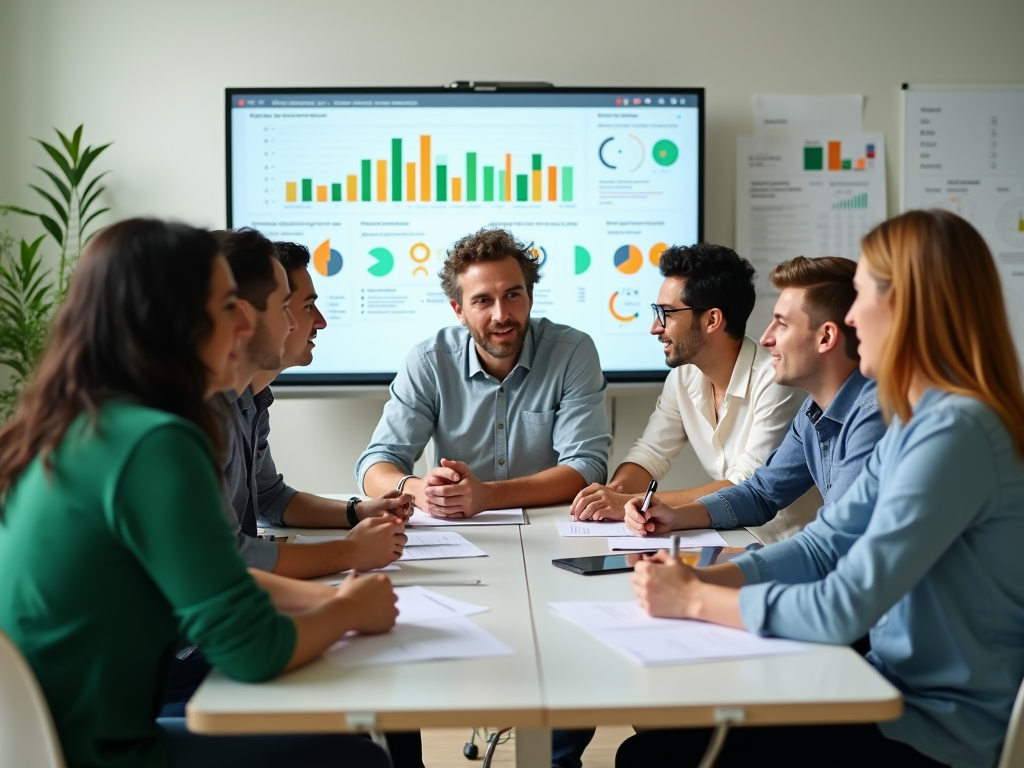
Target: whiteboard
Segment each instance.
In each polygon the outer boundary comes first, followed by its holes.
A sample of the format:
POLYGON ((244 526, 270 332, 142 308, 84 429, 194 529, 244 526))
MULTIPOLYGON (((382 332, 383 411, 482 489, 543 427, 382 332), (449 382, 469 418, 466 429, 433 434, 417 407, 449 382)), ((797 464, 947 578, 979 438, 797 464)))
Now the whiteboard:
POLYGON ((903 105, 901 210, 940 207, 957 213, 973 224, 984 237, 996 261, 1002 281, 1010 321, 1020 357, 1024 360, 1024 84, 1013 86, 946 86, 904 85, 903 105))

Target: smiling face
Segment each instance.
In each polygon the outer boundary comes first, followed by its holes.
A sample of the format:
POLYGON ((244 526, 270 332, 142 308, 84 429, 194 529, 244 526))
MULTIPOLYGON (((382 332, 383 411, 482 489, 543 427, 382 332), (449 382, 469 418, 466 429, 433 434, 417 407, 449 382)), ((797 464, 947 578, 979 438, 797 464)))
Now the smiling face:
POLYGON ((211 333, 200 346, 199 355, 207 371, 206 396, 231 388, 234 384, 243 339, 252 335, 252 326, 237 297, 237 286, 227 261, 223 256, 218 256, 213 264, 206 310, 211 323, 211 333))
POLYGON ((459 276, 462 302, 450 301, 460 322, 466 326, 475 342, 482 363, 517 360, 524 344, 533 302, 527 292, 522 270, 515 258, 508 257, 498 260, 473 263, 459 276))
POLYGON ((659 292, 657 303, 666 308, 667 312, 664 327, 655 319, 650 330, 651 335, 657 335, 658 341, 662 343, 667 365, 672 368, 692 363, 707 344, 702 329, 698 311, 669 311, 689 308, 681 299, 686 280, 680 277, 670 277, 665 279, 659 292))
POLYGON ((862 254, 854 279, 854 285, 857 296, 846 317, 846 323, 855 328, 858 341, 858 352, 860 356, 860 370, 865 376, 876 378, 880 365, 885 342, 892 330, 893 312, 890 288, 880 288, 877 280, 870 272, 865 258, 862 254))
POLYGON ((296 268, 288 274, 293 287, 289 304, 290 310, 296 321, 296 327, 287 337, 282 358, 282 368, 286 369, 295 366, 307 366, 313 361, 314 341, 318 332, 328 325, 315 303, 318 297, 314 288, 311 276, 306 268, 296 268))
POLYGON ((810 316, 803 310, 806 288, 789 287, 783 289, 776 303, 771 323, 759 342, 772 353, 776 384, 788 386, 807 388, 806 384, 813 379, 820 366, 818 355, 818 342, 821 337, 820 328, 811 328, 810 316))

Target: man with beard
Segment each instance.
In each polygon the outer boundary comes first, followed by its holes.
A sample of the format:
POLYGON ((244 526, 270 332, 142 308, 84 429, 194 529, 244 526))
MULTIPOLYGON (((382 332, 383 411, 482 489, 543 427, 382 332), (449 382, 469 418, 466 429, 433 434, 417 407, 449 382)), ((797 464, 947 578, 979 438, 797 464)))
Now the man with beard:
POLYGON ((605 481, 610 440, 605 414, 605 382, 594 343, 585 333, 545 320, 530 320, 533 288, 540 278, 539 268, 528 247, 503 230, 483 230, 459 240, 449 252, 440 275, 443 288, 462 327, 448 327, 413 348, 391 387, 391 395, 370 443, 356 464, 356 476, 365 493, 377 495, 396 488, 412 494, 417 506, 435 517, 466 518, 488 509, 568 503, 585 486, 605 481), (413 464, 432 437, 436 445, 435 465, 423 478, 412 475, 413 464))
MULTIPOLYGON (((607 486, 592 484, 575 497, 570 512, 580 520, 624 520, 626 501, 645 491, 651 479, 661 480, 669 471, 672 460, 690 441, 711 482, 686 490, 659 490, 659 501, 677 507, 749 478, 782 442, 802 401, 795 391, 775 382, 772 353, 743 334, 755 301, 754 267, 727 247, 701 243, 691 247, 672 247, 663 253, 659 266, 665 279, 654 308, 654 321, 650 331, 663 344, 667 365, 672 368, 643 435, 628 452, 607 486)), ((790 535, 808 522, 817 506, 816 499, 801 503, 797 514, 784 514, 765 528, 753 532, 766 543, 790 535)))

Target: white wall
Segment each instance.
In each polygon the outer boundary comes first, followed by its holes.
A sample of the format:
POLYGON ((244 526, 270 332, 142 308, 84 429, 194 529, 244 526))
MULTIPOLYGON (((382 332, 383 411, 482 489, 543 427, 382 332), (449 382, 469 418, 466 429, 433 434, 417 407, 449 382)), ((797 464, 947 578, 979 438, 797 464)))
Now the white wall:
MULTIPOLYGON (((224 136, 222 96, 226 86, 431 85, 458 79, 545 80, 562 85, 703 86, 707 88, 706 238, 732 245, 735 135, 750 132, 750 98, 753 93, 865 93, 864 129, 883 131, 889 140, 890 211, 896 212, 900 82, 1024 82, 1023 0, 563 0, 401 0, 396 2, 187 0, 163 3, 113 0, 0 0, 0 202, 31 202, 25 187, 41 157, 28 138, 85 122, 87 141, 116 141, 104 160, 111 170, 110 199, 118 217, 145 214, 179 218, 204 226, 224 225, 224 136)), ((351 488, 351 468, 380 412, 381 400, 289 400, 274 406, 275 456, 296 485, 319 491, 351 488)), ((620 398, 614 462, 645 425, 653 397, 620 398)), ((669 482, 683 484, 700 480, 699 470, 684 460, 669 482)))

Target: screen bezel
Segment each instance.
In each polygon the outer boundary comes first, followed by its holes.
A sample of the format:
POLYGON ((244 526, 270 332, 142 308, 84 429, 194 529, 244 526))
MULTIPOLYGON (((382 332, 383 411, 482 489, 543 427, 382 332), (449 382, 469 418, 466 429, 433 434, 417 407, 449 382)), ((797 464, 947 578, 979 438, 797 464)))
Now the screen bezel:
MULTIPOLYGON (((232 106, 234 98, 241 96, 265 94, 298 95, 319 94, 422 94, 467 93, 487 94, 491 93, 604 94, 619 95, 625 93, 659 94, 695 96, 697 100, 698 118, 697 175, 697 242, 704 242, 705 130, 705 89, 697 87, 644 87, 622 86, 579 87, 503 87, 499 84, 474 87, 396 87, 250 87, 225 89, 226 203, 226 220, 228 229, 233 228, 232 199, 232 106)), ((390 385, 397 374, 396 371, 371 373, 282 373, 273 382, 274 386, 288 385, 332 387, 350 385, 390 385)), ((617 383, 663 382, 670 371, 667 367, 659 370, 603 371, 606 381, 617 383)))

